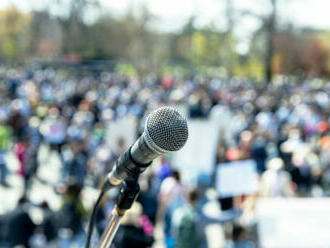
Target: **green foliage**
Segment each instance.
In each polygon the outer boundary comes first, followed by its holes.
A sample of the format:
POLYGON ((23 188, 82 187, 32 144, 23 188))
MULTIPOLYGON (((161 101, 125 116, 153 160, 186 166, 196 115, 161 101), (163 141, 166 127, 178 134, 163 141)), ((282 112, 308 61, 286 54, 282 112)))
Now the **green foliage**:
POLYGON ((178 39, 177 45, 181 55, 185 62, 192 65, 196 68, 201 69, 201 67, 217 67, 221 66, 227 70, 230 74, 234 69, 234 68, 238 63, 238 56, 235 50, 236 45, 236 41, 233 36, 229 33, 223 33, 219 32, 214 29, 208 28, 209 29, 194 30, 188 34, 183 33, 178 39))
POLYGON ((11 6, 11 7, 5 10, 0 11, 0 58, 5 59, 18 59, 25 55, 26 51, 25 50, 28 40, 24 37, 27 37, 29 29, 30 23, 30 15, 21 13, 15 7, 11 6))
POLYGON ((117 63, 115 70, 117 73, 121 73, 129 76, 136 76, 137 73, 136 70, 132 64, 119 63, 118 65, 117 63))
POLYGON ((260 81, 263 79, 264 71, 264 67, 261 61, 256 58, 252 56, 249 56, 249 57, 243 60, 240 65, 235 67, 234 70, 234 75, 235 75, 246 78, 250 78, 255 80, 260 81))
POLYGON ((330 75, 330 51, 329 53, 330 49, 330 31, 328 30, 329 31, 324 31, 319 33, 318 37, 323 45, 325 46, 327 51, 328 51, 328 54, 326 64, 327 71, 330 75))

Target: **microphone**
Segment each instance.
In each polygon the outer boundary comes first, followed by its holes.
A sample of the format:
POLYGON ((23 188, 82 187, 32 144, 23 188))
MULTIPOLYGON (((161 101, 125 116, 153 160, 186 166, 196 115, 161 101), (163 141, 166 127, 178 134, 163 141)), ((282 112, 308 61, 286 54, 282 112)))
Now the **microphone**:
POLYGON ((141 173, 149 166, 155 158, 163 154, 180 150, 184 145, 188 138, 188 128, 186 119, 174 108, 166 106, 167 107, 162 107, 150 113, 146 121, 143 134, 138 139, 127 151, 118 158, 112 170, 107 177, 106 183, 109 187, 119 185, 128 177, 137 177, 141 173))

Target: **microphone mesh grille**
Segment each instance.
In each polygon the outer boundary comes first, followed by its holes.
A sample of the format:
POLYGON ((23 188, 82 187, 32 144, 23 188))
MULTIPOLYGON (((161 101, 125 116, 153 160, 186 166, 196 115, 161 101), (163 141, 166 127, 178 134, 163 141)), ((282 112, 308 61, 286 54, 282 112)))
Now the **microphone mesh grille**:
POLYGON ((175 108, 169 107, 161 107, 151 113, 148 117, 146 122, 145 129, 148 133, 147 138, 151 144, 154 144, 163 150, 170 152, 171 151, 176 151, 182 148, 186 142, 188 137, 188 131, 187 122, 185 118, 175 108))

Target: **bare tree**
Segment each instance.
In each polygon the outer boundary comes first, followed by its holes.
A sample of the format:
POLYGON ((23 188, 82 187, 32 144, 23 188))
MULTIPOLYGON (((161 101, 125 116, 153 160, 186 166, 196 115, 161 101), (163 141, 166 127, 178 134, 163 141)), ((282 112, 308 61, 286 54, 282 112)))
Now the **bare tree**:
POLYGON ((276 27, 277 7, 277 0, 269 0, 271 1, 272 9, 271 13, 268 18, 265 19, 265 23, 264 23, 266 34, 267 32, 267 39, 265 59, 264 65, 265 77, 266 82, 269 83, 271 82, 273 74, 272 69, 272 61, 274 53, 274 39, 276 32, 276 27))
POLYGON ((257 30, 256 34, 259 34, 261 30, 266 36, 266 42, 265 46, 266 48, 264 54, 264 78, 267 83, 270 83, 272 79, 273 74, 272 69, 272 63, 274 52, 274 38, 276 34, 277 30, 276 24, 277 20, 277 5, 278 1, 276 0, 269 0, 271 5, 271 9, 270 14, 266 15, 262 15, 258 14, 252 11, 242 11, 239 13, 241 17, 244 16, 250 16, 255 18, 261 21, 262 24, 259 30, 257 30))

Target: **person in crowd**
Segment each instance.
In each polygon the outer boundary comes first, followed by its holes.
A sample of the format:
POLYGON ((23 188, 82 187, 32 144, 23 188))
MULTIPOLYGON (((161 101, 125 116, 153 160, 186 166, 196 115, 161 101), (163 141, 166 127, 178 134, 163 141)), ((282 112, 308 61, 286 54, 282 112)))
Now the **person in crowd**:
POLYGON ((158 217, 157 217, 159 221, 164 221, 165 228, 164 229, 166 237, 166 243, 171 244, 173 238, 171 232, 171 226, 172 216, 175 209, 179 207, 183 204, 185 196, 185 191, 184 187, 181 182, 181 177, 179 172, 174 170, 171 176, 164 179, 161 185, 158 198, 159 205, 158 214, 157 212, 158 217))
POLYGON ((248 238, 248 232, 247 228, 244 227, 239 225, 234 225, 232 232, 232 242, 228 242, 225 247, 226 248, 254 248, 256 247, 253 242, 251 242, 248 238))
POLYGON ((273 158, 267 162, 267 169, 261 177, 260 185, 261 195, 265 197, 287 197, 294 196, 295 192, 294 191, 295 188, 291 180, 291 176, 288 172, 284 170, 284 161, 280 158, 273 158))
POLYGON ((125 214, 121 222, 121 226, 120 226, 115 238, 112 248, 129 248, 133 247, 140 248, 145 248, 152 247, 153 241, 154 243, 154 238, 146 233, 142 227, 141 219, 142 215, 142 207, 139 203, 135 202, 131 208, 125 214))
POLYGON ((40 227, 46 239, 47 244, 50 246, 55 244, 57 240, 58 236, 58 224, 61 220, 58 219, 55 212, 51 209, 46 201, 43 201, 40 205, 43 215, 43 219, 41 225, 40 223, 40 227))
POLYGON ((14 150, 15 154, 19 163, 19 168, 17 172, 23 179, 25 183, 26 182, 27 174, 27 166, 29 158, 28 153, 30 143, 29 142, 29 137, 27 136, 23 136, 20 141, 16 144, 15 143, 14 150))
POLYGON ((174 211, 172 219, 173 219, 172 224, 171 230, 173 234, 174 238, 174 247, 181 248, 207 248, 208 246, 206 236, 206 226, 209 224, 222 224, 227 222, 231 222, 241 215, 241 210, 231 210, 223 211, 219 217, 217 218, 207 216, 203 213, 202 209, 198 207, 198 203, 200 199, 197 188, 189 189, 187 203, 182 206, 178 208, 174 211))
POLYGON ((20 141, 24 135, 26 129, 27 123, 26 117, 23 115, 17 107, 18 106, 13 106, 11 111, 10 114, 8 121, 9 126, 12 128, 15 141, 20 141))
POLYGON ((73 182, 82 189, 84 185, 87 172, 87 167, 88 155, 85 149, 84 137, 77 136, 79 137, 72 137, 69 142, 69 146, 67 150, 63 152, 63 168, 61 181, 64 183, 73 182))
POLYGON ((46 117, 42 122, 40 126, 40 133, 42 134, 44 141, 48 144, 51 151, 55 151, 60 156, 61 162, 62 160, 62 150, 64 143, 65 145, 66 133, 66 129, 67 127, 65 119, 61 115, 60 111, 57 107, 53 106, 51 107, 50 107, 48 111, 48 115, 46 117))
POLYGON ((16 208, 12 212, 8 213, 6 226, 7 226, 6 240, 10 246, 7 247, 13 247, 19 245, 29 248, 30 244, 29 242, 36 228, 36 226, 33 222, 29 215, 28 210, 28 202, 26 198, 23 197, 18 200, 18 204, 16 208))
POLYGON ((26 149, 24 152, 24 162, 25 166, 24 167, 25 171, 24 176, 24 191, 26 195, 28 192, 31 188, 32 180, 35 176, 37 172, 39 162, 38 161, 38 148, 32 145, 30 140, 26 142, 26 149))
POLYGON ((1 120, 0 121, 0 174, 1 172, 0 179, 0 184, 3 186, 8 187, 9 185, 7 181, 7 176, 9 172, 8 167, 7 169, 6 156, 8 151, 10 139, 11 137, 11 129, 7 124, 6 126, 6 121, 7 120, 3 119, 1 120))
POLYGON ((162 183, 164 179, 171 176, 173 172, 173 169, 170 164, 165 157, 163 157, 159 160, 161 161, 157 164, 155 164, 153 168, 156 170, 154 172, 155 176, 153 182, 156 185, 153 185, 157 194, 160 189, 161 183, 162 183))
POLYGON ((137 201, 140 202, 143 208, 143 212, 148 221, 150 221, 154 226, 156 223, 156 219, 158 207, 158 204, 157 195, 153 188, 152 183, 152 179, 153 179, 152 175, 147 178, 146 177, 146 182, 142 183, 140 183, 140 192, 137 201))
POLYGON ((0 215, 0 226, 3 228, 0 228, 0 247, 8 247, 8 243, 6 241, 7 227, 6 229, 7 221, 7 217, 4 215, 0 215))
POLYGON ((252 158, 256 161, 258 173, 261 174, 266 170, 266 166, 265 165, 267 157, 266 142, 263 136, 257 136, 253 142, 252 140, 252 158))
MULTIPOLYGON (((99 205, 99 209, 96 213, 95 220, 95 228, 100 238, 109 223, 109 217, 112 213, 113 209, 115 205, 118 194, 118 190, 113 190, 109 192, 108 196, 103 198, 99 205)), ((101 187, 102 183, 99 185, 99 189, 101 187)))
POLYGON ((24 182, 25 190, 24 188, 25 193, 27 193, 31 187, 31 185, 32 179, 36 177, 38 172, 39 164, 38 155, 41 142, 41 136, 38 129, 39 125, 39 121, 37 117, 31 117, 30 122, 29 120, 28 135, 28 139, 24 156, 26 158, 24 159, 25 165, 25 173, 24 182))
POLYGON ((320 164, 322 169, 321 178, 321 185, 325 190, 329 190, 330 188, 330 132, 326 133, 322 135, 322 137, 320 140, 320 152, 319 150, 320 156, 320 164))
POLYGON ((75 244, 82 248, 84 242, 85 236, 83 225, 84 219, 87 215, 87 211, 83 205, 80 196, 81 186, 74 183, 69 183, 64 193, 62 206, 59 212, 58 218, 59 220, 59 248, 69 248, 75 244))

